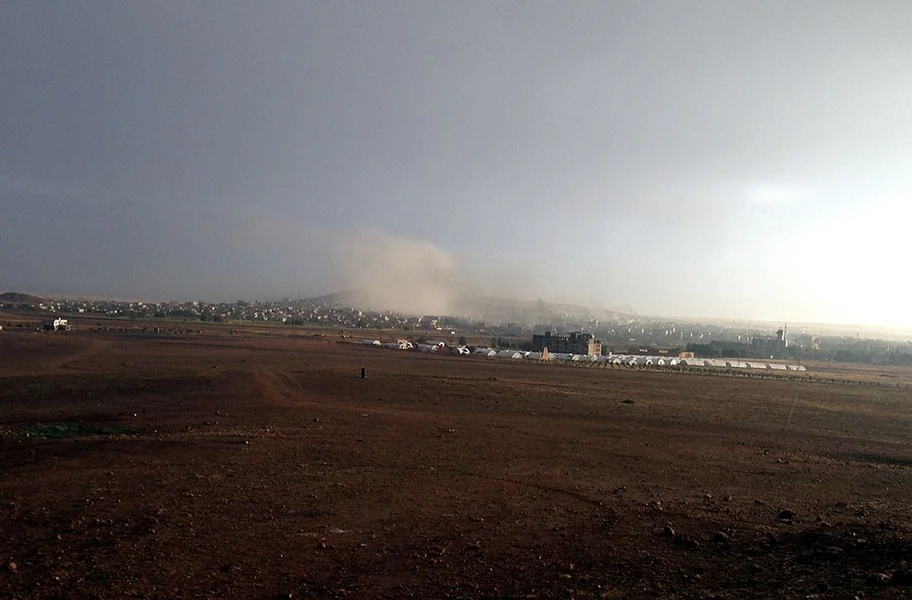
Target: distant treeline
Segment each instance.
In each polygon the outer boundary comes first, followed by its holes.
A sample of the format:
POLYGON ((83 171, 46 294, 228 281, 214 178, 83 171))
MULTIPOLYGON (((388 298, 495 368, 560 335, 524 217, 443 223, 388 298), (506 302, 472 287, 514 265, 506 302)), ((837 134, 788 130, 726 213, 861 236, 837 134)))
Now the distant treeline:
MULTIPOLYGON (((695 356, 702 358, 771 358, 768 354, 764 356, 756 352, 757 348, 749 344, 739 342, 727 341, 713 341, 705 344, 697 344, 693 343, 687 344, 685 350, 688 352, 694 352, 695 356)), ((788 356, 776 357, 779 358, 793 358, 788 356)))
MULTIPOLYGON (((794 345, 785 348, 780 356, 774 358, 793 360, 811 360, 897 366, 912 366, 912 347, 909 343, 899 344, 876 340, 861 341, 850 338, 828 338, 822 348, 808 348, 804 346, 794 345)), ((686 351, 694 352, 697 357, 708 358, 738 357, 743 358, 770 358, 758 354, 756 348, 750 344, 724 341, 714 341, 706 344, 687 344, 686 351)))

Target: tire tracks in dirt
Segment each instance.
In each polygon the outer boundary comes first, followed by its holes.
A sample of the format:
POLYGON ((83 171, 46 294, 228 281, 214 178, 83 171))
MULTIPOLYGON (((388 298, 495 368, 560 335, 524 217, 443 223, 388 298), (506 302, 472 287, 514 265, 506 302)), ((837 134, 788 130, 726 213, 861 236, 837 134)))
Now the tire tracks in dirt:
POLYGON ((292 377, 288 372, 275 370, 242 371, 252 376, 254 390, 270 401, 285 405, 305 403, 312 404, 316 397, 304 390, 303 386, 292 377))
POLYGON ((449 466, 439 466, 435 468, 439 471, 444 471, 467 477, 472 477, 495 483, 514 485, 521 488, 527 488, 561 495, 572 498, 597 508, 605 508, 605 500, 600 500, 584 493, 568 488, 557 486, 531 482, 502 476, 490 475, 449 466))
POLYGON ((67 369, 87 371, 91 371, 91 369, 78 368, 75 364, 84 361, 97 355, 109 348, 113 344, 110 340, 94 338, 89 338, 87 346, 77 351, 46 363, 45 366, 50 369, 67 369))

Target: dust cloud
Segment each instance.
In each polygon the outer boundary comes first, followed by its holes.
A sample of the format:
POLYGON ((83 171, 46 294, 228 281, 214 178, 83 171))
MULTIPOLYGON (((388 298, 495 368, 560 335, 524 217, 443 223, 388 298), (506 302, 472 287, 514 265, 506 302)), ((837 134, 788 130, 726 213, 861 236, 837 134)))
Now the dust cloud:
POLYGON ((339 235, 333 245, 333 271, 336 275, 330 285, 333 290, 346 289, 350 305, 369 310, 415 315, 442 315, 495 323, 522 323, 528 325, 557 322, 572 314, 584 318, 603 319, 618 314, 605 305, 597 290, 554 262, 542 257, 517 259, 508 255, 486 254, 479 256, 450 252, 429 241, 394 236, 378 230, 367 230, 339 235))
POLYGON ((415 314, 483 317, 482 305, 490 298, 513 301, 535 298, 541 291, 542 277, 529 264, 515 265, 498 262, 496 257, 474 260, 449 252, 429 241, 408 239, 373 230, 352 233, 342 237, 335 256, 341 281, 336 283, 358 294, 359 306, 373 310, 415 314))
POLYGON ((395 311, 412 314, 451 314, 456 298, 466 285, 465 268, 458 258, 430 242, 396 237, 377 231, 361 231, 345 236, 338 255, 341 260, 340 271, 345 287, 357 291, 366 308, 384 311, 395 311))

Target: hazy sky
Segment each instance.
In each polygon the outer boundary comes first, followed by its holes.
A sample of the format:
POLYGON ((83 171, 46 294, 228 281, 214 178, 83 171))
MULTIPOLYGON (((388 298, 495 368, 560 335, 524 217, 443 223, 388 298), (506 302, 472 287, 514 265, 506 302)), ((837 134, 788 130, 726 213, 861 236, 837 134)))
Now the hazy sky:
POLYGON ((577 2, 469 2, 134 1, 47 2, 0 1, 0 291, 158 299, 266 299, 386 285, 400 295, 435 298, 466 288, 494 294, 632 308, 641 314, 912 325, 908 306, 912 184, 912 3, 863 1, 577 2))

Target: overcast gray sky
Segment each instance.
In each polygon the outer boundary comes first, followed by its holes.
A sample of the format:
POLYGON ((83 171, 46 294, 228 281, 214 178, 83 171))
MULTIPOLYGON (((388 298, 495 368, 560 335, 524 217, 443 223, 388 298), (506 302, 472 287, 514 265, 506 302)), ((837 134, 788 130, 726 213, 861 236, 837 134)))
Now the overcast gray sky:
POLYGON ((266 299, 385 284, 403 293, 450 295, 454 289, 635 309, 639 314, 912 325, 907 299, 912 206, 912 2, 865 1, 675 2, 349 2, 251 1, 0 2, 0 291, 151 299, 266 299))

